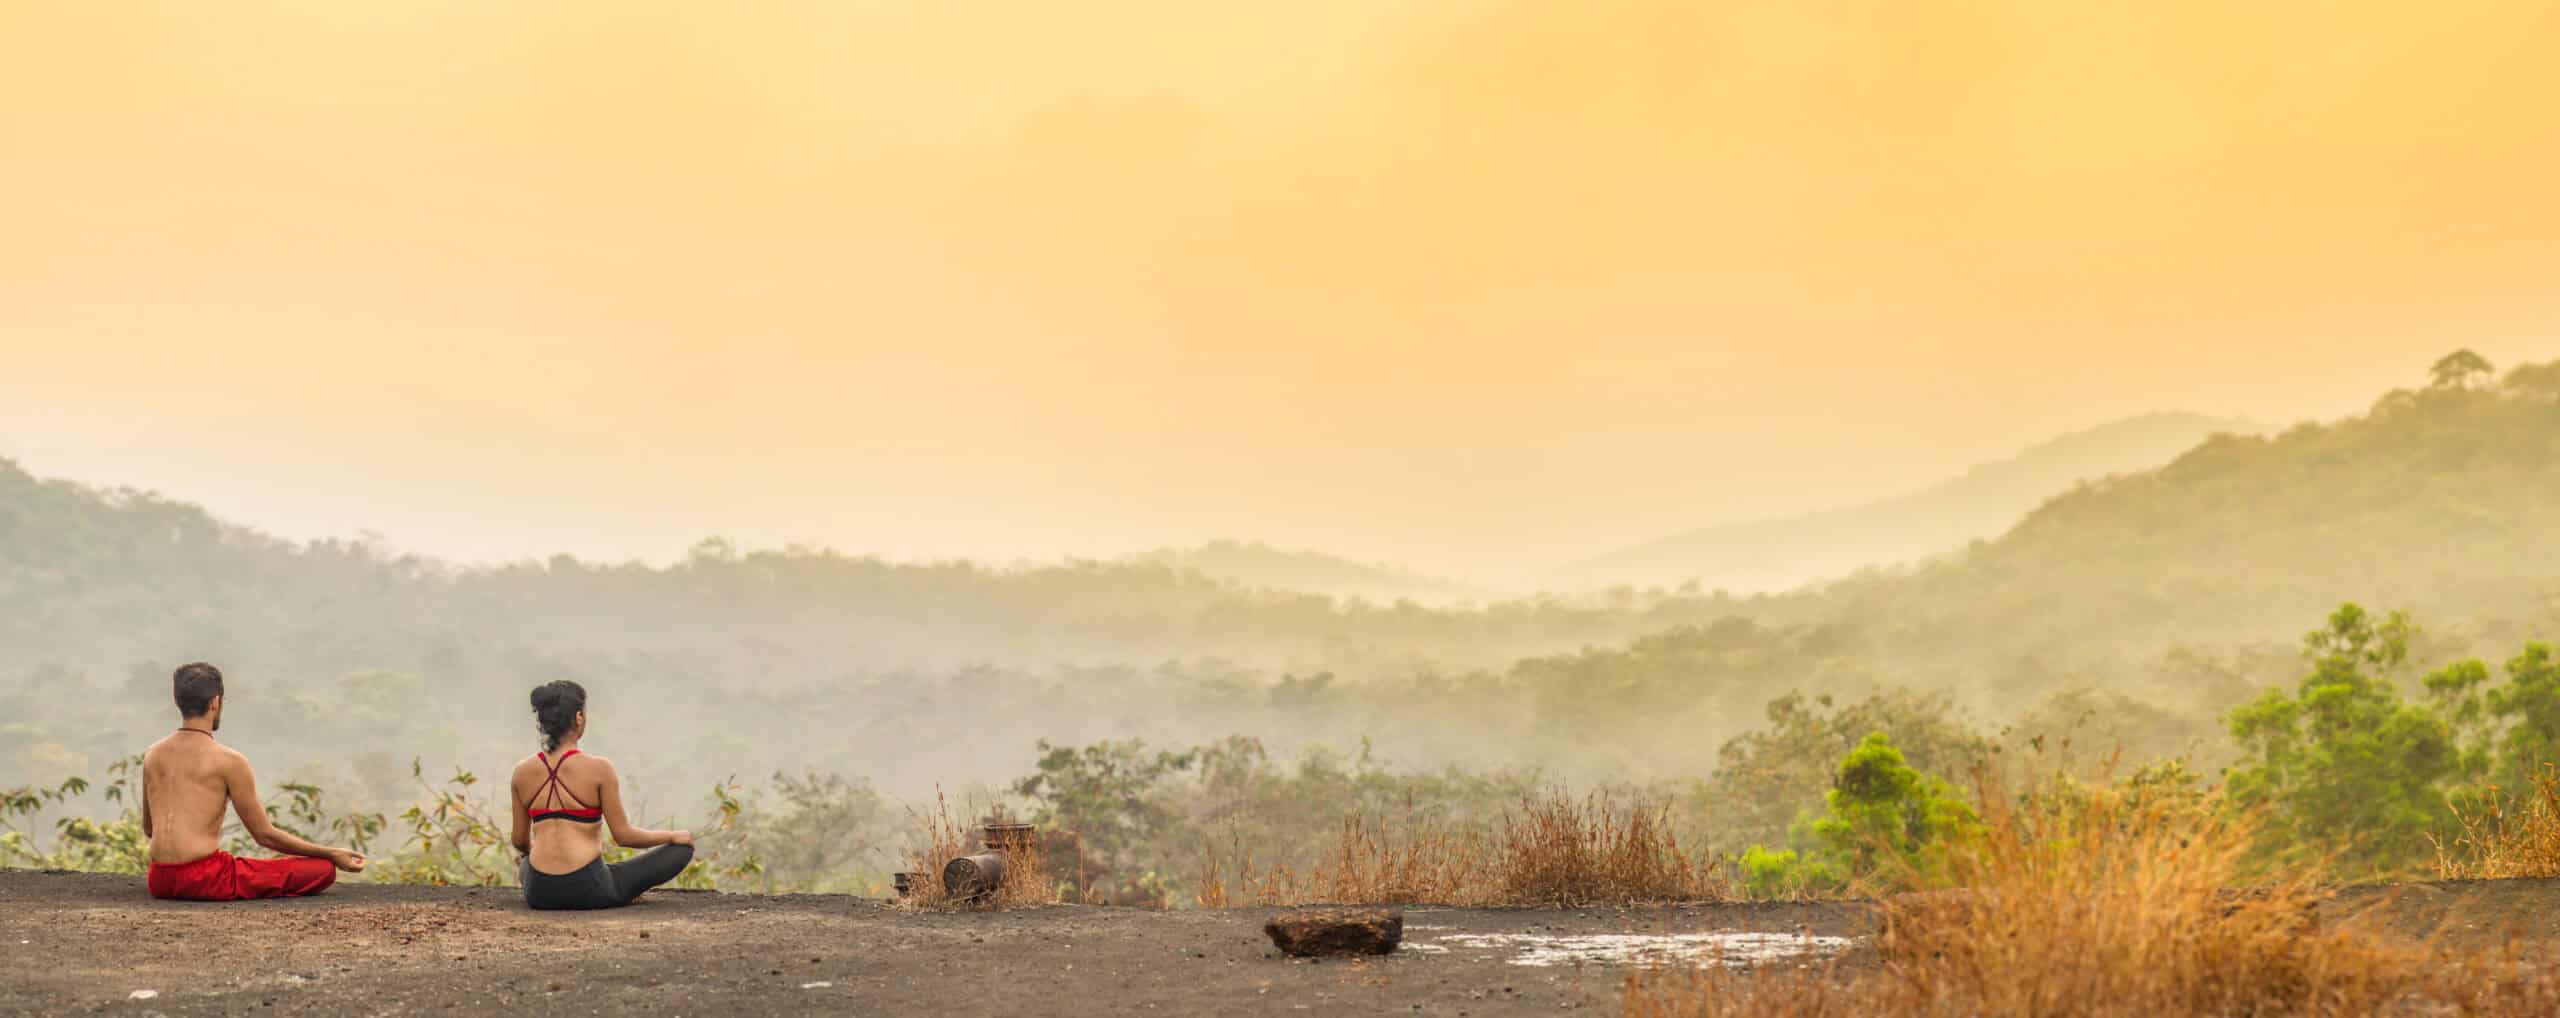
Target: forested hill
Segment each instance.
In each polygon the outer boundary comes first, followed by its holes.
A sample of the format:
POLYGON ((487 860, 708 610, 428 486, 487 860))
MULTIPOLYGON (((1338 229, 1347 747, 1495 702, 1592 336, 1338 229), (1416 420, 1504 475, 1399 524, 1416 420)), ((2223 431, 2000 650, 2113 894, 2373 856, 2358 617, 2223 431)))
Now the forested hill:
POLYGON ((1705 527, 1655 540, 1557 570, 1552 581, 1567 588, 1619 584, 1676 586, 1685 582, 1742 592, 1776 591, 1846 575, 1861 568, 1911 562, 1957 550, 1972 541, 1999 535, 2047 498, 2081 480, 2155 468, 2217 433, 2257 430, 2249 421, 2183 413, 2157 413, 2116 421, 2052 439, 2003 460, 1977 465, 1962 475, 1918 491, 1865 504, 1793 516, 1705 527))
POLYGON ((2441 366, 2435 385, 2385 394, 2366 414, 2328 424, 2303 424, 2271 437, 2218 436, 2161 468, 2074 487, 2043 504, 2008 533, 1942 563, 1894 575, 1864 575, 1795 600, 1776 613, 1869 623, 1872 637, 1908 653, 1971 658, 1988 652, 2071 656, 2189 644, 2283 638, 2343 600, 2413 611, 2425 623, 2480 628, 2544 626, 2560 615, 2560 371, 2556 362, 2523 366, 2494 381, 2483 371, 2441 366))
POLYGON ((980 664, 1041 667, 1078 662, 1140 663, 1209 656, 1258 667, 1344 667, 1352 661, 1433 661, 1472 668, 1588 643, 1616 643, 1672 623, 1718 617, 1732 608, 1702 599, 1522 600, 1459 611, 1337 598, 1218 579, 1185 562, 1137 560, 1000 568, 962 562, 903 563, 810 549, 743 551, 713 539, 671 567, 587 562, 568 558, 468 569, 351 542, 288 543, 217 519, 198 506, 147 494, 37 478, 0 459, 0 649, 13 661, 63 663, 94 674, 182 654, 242 660, 325 675, 357 668, 421 669, 462 656, 504 655, 528 671, 583 658, 661 664, 708 676, 786 675, 803 679, 980 664))
POLYGON ((1132 737, 1186 743, 1233 733, 1349 744, 1377 736, 1417 763, 1449 759, 1616 774, 1703 774, 1721 740, 1754 726, 1764 705, 1795 692, 1854 698, 1890 686, 1951 693, 1990 723, 2046 708, 2074 718, 2093 703, 2171 752, 2254 689, 2292 678, 2295 637, 2342 601, 2413 610, 2433 644, 2420 658, 2511 654, 2518 641, 2560 630, 2560 365, 2533 365, 2494 381, 2473 372, 2383 397, 2367 415, 2263 438, 2216 438, 2161 468, 2062 491, 2007 533, 1925 566, 1873 571, 1795 595, 1746 598, 1631 591, 1436 607, 1247 588, 1168 564, 1129 561, 1018 568, 896 563, 812 550, 743 551, 710 541, 670 567, 557 560, 469 570, 349 543, 279 542, 167 499, 37 479, 0 460, 0 784, 110 759, 160 728, 169 667, 201 657, 242 676, 240 737, 311 767, 364 746, 365 788, 405 782, 408 746, 486 762, 522 748, 525 689, 564 676, 605 689, 621 735, 689 748, 656 764, 661 788, 772 768, 829 767, 915 788, 1018 772, 1036 742, 1132 737), (2068 698, 2091 689, 2136 696, 2179 717, 2128 702, 2068 698))
POLYGON ((659 664, 711 675, 787 674, 804 678, 969 664, 1143 663, 1214 656, 1255 668, 1478 668, 1735 615, 1850 631, 1870 653, 1965 664, 2022 652, 2069 659, 2187 643, 2282 639, 2344 598, 2411 609, 2446 622, 2528 618, 2560 582, 2560 365, 2527 365, 2496 381, 2476 372, 2385 395, 2367 415, 2263 437, 2218 436, 2163 467, 2061 491, 2006 534, 1926 566, 1872 572, 1795 595, 1746 599, 1632 592, 1446 607, 1339 599, 1206 576, 1201 555, 1004 569, 961 563, 897 563, 818 550, 741 551, 711 540, 671 567, 555 560, 470 570, 345 542, 293 544, 222 522, 188 503, 37 478, 0 459, 0 648, 17 661, 70 663, 93 673, 181 653, 242 656, 328 672, 371 667, 414 669, 464 653, 514 652, 526 669, 587 656, 659 664))

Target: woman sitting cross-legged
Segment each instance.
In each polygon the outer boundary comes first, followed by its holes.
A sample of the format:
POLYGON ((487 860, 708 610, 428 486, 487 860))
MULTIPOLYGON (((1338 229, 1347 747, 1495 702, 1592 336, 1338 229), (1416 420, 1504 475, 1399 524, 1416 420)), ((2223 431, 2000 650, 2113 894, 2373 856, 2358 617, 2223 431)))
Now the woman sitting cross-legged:
POLYGON ((520 874, 527 905, 535 909, 596 909, 622 906, 680 874, 694 857, 690 833, 633 827, 626 818, 617 772, 606 758, 581 753, 578 745, 587 728, 586 693, 576 682, 553 681, 533 690, 531 703, 545 741, 545 751, 518 764, 511 777, 514 811, 513 844, 522 855, 520 874), (614 865, 603 863, 602 828, 609 828, 615 843, 625 847, 653 849, 614 865))

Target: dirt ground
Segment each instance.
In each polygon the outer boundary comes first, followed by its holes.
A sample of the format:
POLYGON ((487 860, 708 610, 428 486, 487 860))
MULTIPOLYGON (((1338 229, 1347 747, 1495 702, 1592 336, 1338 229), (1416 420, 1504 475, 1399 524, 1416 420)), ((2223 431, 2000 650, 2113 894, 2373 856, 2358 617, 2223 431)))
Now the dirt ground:
MULTIPOLYGON (((235 904, 163 903, 145 897, 138 878, 0 870, 0 1014, 397 1014, 463 1013, 742 1015, 824 1013, 950 1016, 1326 1014, 1504 1016, 1614 1009, 1628 964, 1765 955, 1786 964, 1833 956, 1857 966, 1876 928, 1873 909, 1858 903, 1761 903, 1625 909, 1407 909, 1406 949, 1373 960, 1309 962, 1278 957, 1259 928, 1271 909, 1161 912, 1061 906, 994 913, 914 913, 844 896, 756 896, 659 890, 629 909, 589 913, 530 913, 510 891, 345 884, 313 899, 235 904)), ((2411 936, 2469 945, 2560 942, 2560 880, 2421 885, 2341 895, 2333 910, 2411 936)))

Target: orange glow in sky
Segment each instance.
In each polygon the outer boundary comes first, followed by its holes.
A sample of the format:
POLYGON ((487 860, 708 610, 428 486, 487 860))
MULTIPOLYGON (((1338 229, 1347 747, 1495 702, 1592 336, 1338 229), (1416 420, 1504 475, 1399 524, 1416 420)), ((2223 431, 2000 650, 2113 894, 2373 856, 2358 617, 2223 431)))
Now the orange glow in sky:
POLYGON ((2059 432, 2154 409, 2290 418, 2346 413, 2457 345, 2505 362, 2560 357, 2560 7, 2542 2, 1669 2, 1634 0, 758 4, 343 2, 144 5, 0 0, 0 452, 42 473, 158 488, 295 537, 379 529, 400 546, 481 559, 561 551, 665 558, 708 533, 906 555, 1093 555, 1229 535, 1456 570, 1557 560, 1708 522, 1887 493, 2059 432))

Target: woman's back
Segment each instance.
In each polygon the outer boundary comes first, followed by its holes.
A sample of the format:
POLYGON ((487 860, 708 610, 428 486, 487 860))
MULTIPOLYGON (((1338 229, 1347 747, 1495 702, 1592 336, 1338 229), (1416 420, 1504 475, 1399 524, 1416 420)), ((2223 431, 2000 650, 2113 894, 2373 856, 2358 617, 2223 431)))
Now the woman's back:
POLYGON ((523 856, 519 872, 528 905, 537 909, 610 908, 628 904, 641 894, 680 875, 693 858, 690 832, 653 830, 630 824, 624 808, 618 778, 610 760, 582 753, 577 744, 587 731, 586 695, 582 685, 561 679, 535 689, 530 699, 545 749, 515 766, 510 782, 513 811, 511 843, 523 856), (652 849, 610 866, 602 861, 602 840, 607 831, 623 849, 652 849))
POLYGON ((602 856, 603 803, 612 773, 610 762, 570 749, 561 752, 536 754, 517 764, 511 779, 514 803, 530 823, 528 859, 537 870, 558 875, 573 872, 602 856))

